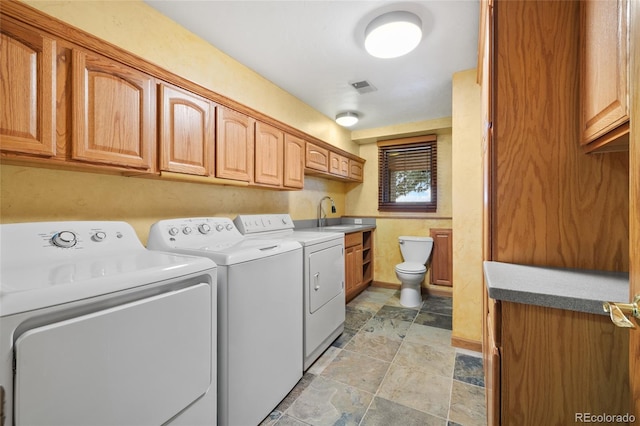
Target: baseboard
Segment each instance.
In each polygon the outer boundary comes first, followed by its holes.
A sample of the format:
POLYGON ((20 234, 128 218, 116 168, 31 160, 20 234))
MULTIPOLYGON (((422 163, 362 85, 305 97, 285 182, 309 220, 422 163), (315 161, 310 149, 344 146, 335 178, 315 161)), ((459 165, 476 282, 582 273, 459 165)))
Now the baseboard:
POLYGON ((451 345, 458 348, 469 350, 482 353, 482 342, 471 340, 466 339, 458 337, 452 336, 451 339, 451 345))
POLYGON ((391 283, 378 281, 372 281, 371 286, 373 287, 377 287, 400 290, 400 284, 391 283))

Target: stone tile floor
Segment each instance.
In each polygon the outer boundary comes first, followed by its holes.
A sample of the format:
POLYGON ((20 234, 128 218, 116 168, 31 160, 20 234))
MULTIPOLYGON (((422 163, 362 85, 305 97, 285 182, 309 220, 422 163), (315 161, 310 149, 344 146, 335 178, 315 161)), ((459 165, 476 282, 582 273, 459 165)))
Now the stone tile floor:
POLYGON ((370 287, 348 304, 344 332, 311 367, 292 391, 263 422, 261 426, 348 425, 377 426, 460 425, 467 426, 486 425, 485 393, 481 354, 451 347, 452 309, 450 298, 432 296, 424 300, 421 307, 413 309, 402 307, 399 302, 399 292, 389 289, 370 287))

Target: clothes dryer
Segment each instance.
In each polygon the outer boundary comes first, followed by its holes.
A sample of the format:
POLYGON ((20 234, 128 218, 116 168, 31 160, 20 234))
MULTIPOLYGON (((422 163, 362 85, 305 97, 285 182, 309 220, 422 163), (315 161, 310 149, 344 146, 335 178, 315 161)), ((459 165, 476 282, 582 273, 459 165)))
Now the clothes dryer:
POLYGON ((333 342, 344 330, 346 306, 345 301, 345 288, 344 237, 342 233, 297 230, 289 214, 266 214, 264 215, 239 215, 233 220, 237 227, 246 237, 287 239, 299 242, 303 247, 303 290, 304 328, 303 367, 305 372, 313 363, 333 342))
POLYGON ((44 424, 51 425, 160 425, 212 425, 216 417, 216 264, 209 259, 150 251, 143 246, 131 226, 124 222, 49 222, 0 225, 0 386, 4 392, 3 412, 6 424, 17 425, 44 424))

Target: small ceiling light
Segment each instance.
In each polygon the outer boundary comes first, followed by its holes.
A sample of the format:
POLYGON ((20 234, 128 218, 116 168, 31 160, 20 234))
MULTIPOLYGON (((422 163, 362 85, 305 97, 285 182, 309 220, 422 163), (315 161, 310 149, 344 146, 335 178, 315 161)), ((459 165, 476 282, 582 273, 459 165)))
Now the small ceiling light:
POLYGON ((392 11, 379 16, 369 23, 365 31, 365 48, 369 54, 375 57, 382 58, 395 58, 406 54, 415 49, 420 42, 422 37, 422 22, 418 16, 408 11, 392 11))
POLYGON ((353 112, 345 112, 337 114, 336 118, 336 122, 340 125, 345 127, 349 127, 354 125, 358 122, 359 118, 357 114, 353 112))

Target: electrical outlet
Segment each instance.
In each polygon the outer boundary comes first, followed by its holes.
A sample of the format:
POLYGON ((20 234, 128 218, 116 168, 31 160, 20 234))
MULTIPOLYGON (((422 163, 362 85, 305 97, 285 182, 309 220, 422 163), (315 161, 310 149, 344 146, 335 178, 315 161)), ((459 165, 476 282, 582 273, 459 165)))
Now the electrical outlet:
POLYGON ((362 224, 362 219, 355 219, 354 222, 356 224, 362 224))

